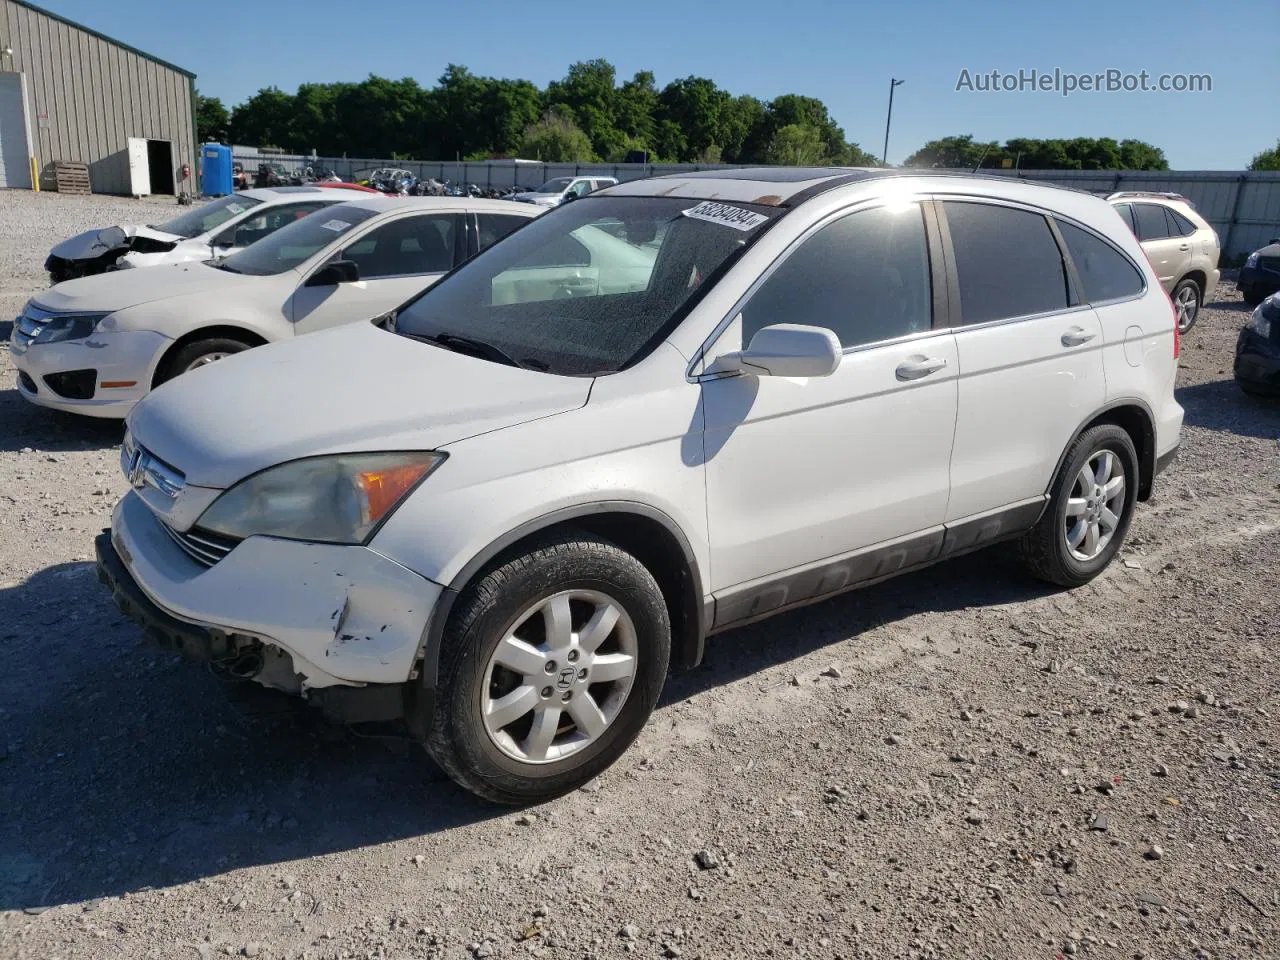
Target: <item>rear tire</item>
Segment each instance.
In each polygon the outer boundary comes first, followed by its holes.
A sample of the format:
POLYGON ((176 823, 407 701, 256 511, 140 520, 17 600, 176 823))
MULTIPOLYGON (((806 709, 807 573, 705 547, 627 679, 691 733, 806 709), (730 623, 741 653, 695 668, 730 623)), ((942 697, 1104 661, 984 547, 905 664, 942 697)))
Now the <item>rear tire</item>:
POLYGON ((1078 587, 1090 581, 1107 567, 1121 547, 1133 515, 1139 479, 1138 457, 1132 440, 1126 431, 1114 424, 1102 424, 1086 430, 1069 449, 1052 488, 1050 502, 1035 527, 1017 543, 1022 560, 1038 578, 1065 587, 1078 587))
POLYGON ((189 343, 180 348, 166 360, 161 372, 157 378, 154 387, 167 382, 188 371, 231 355, 251 348, 251 345, 243 341, 226 337, 211 337, 189 343))
POLYGON ((499 804, 520 805, 542 802, 574 790, 613 764, 637 737, 657 703, 667 673, 671 636, 667 605, 653 576, 636 558, 609 542, 572 531, 543 540, 497 561, 462 592, 446 626, 439 658, 434 707, 425 738, 428 752, 455 782, 481 797, 499 804))
POLYGON ((1177 311, 1179 332, 1184 335, 1194 327, 1202 304, 1203 294, 1199 286, 1195 281, 1188 278, 1180 281, 1175 287, 1171 295, 1172 300, 1177 311))
POLYGON ((1252 307, 1258 306, 1265 298, 1261 296, 1255 287, 1250 286, 1241 289, 1242 298, 1245 304, 1252 307))

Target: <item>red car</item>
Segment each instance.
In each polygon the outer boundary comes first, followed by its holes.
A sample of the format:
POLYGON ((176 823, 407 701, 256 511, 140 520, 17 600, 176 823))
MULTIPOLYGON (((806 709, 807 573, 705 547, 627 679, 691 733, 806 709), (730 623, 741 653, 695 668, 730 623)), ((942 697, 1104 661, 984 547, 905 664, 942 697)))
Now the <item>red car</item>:
POLYGON ((373 193, 377 193, 381 192, 370 187, 360 184, 344 182, 334 182, 316 181, 311 185, 322 187, 341 188, 373 193))

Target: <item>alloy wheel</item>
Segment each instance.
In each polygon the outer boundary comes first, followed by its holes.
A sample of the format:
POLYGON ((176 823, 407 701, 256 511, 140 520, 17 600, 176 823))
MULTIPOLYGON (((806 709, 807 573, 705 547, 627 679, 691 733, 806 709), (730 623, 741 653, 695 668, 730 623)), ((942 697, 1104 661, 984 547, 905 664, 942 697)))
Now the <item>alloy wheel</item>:
POLYGON ((189 364, 184 372, 188 372, 197 368, 218 361, 232 354, 228 351, 213 351, 204 354, 194 360, 189 364))
POLYGON ((1188 285, 1179 290, 1175 297, 1175 306, 1179 331, 1184 333, 1193 326, 1197 317, 1199 306, 1199 301, 1197 293, 1193 286, 1188 285))
POLYGON ((599 591, 576 589, 557 593, 527 606, 515 619, 490 656, 484 673, 480 707, 485 729, 491 741, 507 756, 524 763, 541 764, 563 760, 596 742, 614 722, 630 694, 637 667, 637 640, 634 624, 619 602, 599 591))
POLYGON ((1093 454, 1077 474, 1068 499, 1063 533, 1070 553, 1077 561, 1092 561, 1107 548, 1119 527, 1125 507, 1126 480, 1122 460, 1110 449, 1102 449, 1093 454))

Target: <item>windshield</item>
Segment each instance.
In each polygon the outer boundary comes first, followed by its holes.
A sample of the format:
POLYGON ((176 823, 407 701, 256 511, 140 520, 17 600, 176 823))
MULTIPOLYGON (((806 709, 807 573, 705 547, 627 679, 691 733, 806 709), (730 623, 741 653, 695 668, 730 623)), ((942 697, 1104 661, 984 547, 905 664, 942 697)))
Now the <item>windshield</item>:
POLYGON ((349 204, 339 204, 323 208, 288 225, 251 244, 240 252, 218 262, 219 268, 231 272, 255 275, 277 275, 296 268, 318 252, 349 232, 355 226, 375 215, 374 210, 349 204))
POLYGON ((555 178, 546 182, 534 192, 541 193, 561 193, 571 184, 572 178, 565 177, 563 178, 555 178))
POLYGON ((710 281, 762 233, 768 221, 780 213, 776 208, 662 197, 588 197, 527 223, 399 310, 395 327, 400 334, 430 339, 465 338, 485 344, 527 368, 560 374, 585 376, 617 371, 649 353, 710 281))
POLYGON ((233 194, 192 209, 165 223, 155 227, 155 229, 189 239, 200 236, 215 229, 234 217, 259 204, 261 201, 239 194, 233 194))

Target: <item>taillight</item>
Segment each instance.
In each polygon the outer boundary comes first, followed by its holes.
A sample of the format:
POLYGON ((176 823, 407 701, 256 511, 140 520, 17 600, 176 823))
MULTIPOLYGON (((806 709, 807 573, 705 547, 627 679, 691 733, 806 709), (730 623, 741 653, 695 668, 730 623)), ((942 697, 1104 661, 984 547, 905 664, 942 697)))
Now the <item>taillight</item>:
POLYGON ((1177 308, 1170 296, 1166 294, 1173 316, 1173 358, 1176 362, 1180 355, 1180 326, 1177 308))

